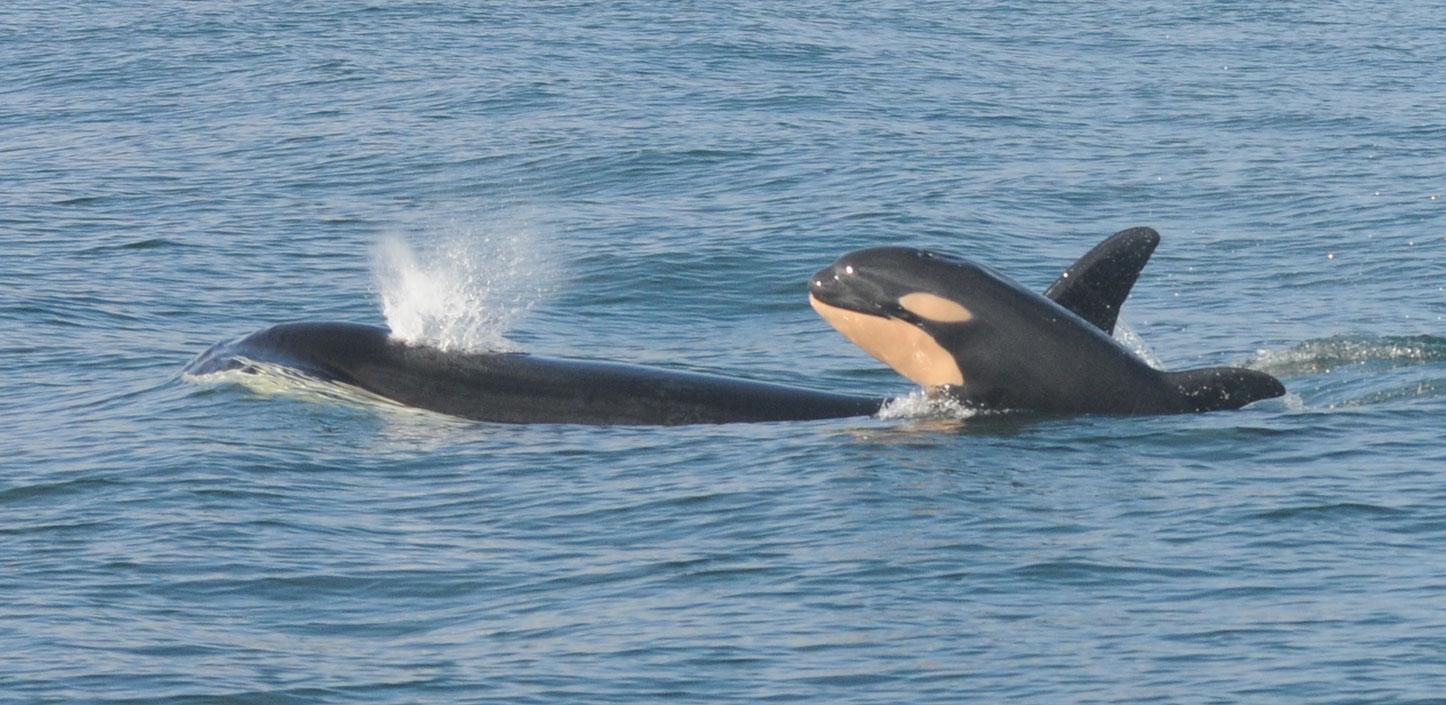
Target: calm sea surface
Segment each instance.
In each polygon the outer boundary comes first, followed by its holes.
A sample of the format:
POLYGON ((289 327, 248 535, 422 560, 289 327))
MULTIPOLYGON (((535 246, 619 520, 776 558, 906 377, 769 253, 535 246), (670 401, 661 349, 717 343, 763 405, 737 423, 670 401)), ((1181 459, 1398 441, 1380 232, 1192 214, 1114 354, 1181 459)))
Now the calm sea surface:
POLYGON ((0 9, 0 691, 13 703, 613 703, 676 702, 944 703, 1442 703, 1446 681, 1446 15, 1438 3, 683 3, 237 2, 21 3, 0 9), (881 244, 919 245, 978 260, 1039 288, 1106 234, 1140 224, 1165 236, 1124 317, 1164 367, 1244 363, 1281 376, 1291 393, 1235 413, 1156 418, 952 419, 910 412, 879 419, 661 429, 483 425, 360 402, 278 379, 264 385, 184 378, 180 370, 205 347, 273 323, 310 318, 384 324, 421 339, 706 370, 838 391, 907 395, 911 385, 849 345, 806 307, 804 279, 848 249, 881 244))

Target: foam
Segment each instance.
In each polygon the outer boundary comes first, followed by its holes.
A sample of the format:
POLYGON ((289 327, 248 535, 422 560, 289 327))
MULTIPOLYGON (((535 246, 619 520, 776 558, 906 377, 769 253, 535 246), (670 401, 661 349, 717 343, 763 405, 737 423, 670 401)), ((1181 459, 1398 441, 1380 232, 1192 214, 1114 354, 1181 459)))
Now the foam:
POLYGON ((930 419, 961 420, 971 418, 981 413, 979 409, 967 406, 955 398, 945 395, 930 394, 926 389, 916 389, 908 394, 887 400, 878 413, 878 418, 887 420, 908 419, 930 419))
POLYGON ((1163 369, 1163 363, 1155 356, 1153 352, 1139 335, 1121 318, 1116 323, 1113 336, 1115 340, 1124 346, 1151 367, 1157 369, 1163 369))

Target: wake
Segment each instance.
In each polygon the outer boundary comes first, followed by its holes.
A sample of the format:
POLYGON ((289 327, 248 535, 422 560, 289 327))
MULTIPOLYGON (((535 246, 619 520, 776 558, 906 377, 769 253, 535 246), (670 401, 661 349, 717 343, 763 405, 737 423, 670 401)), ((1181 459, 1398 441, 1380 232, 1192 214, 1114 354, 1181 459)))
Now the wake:
POLYGON ((1358 367, 1384 368, 1435 363, 1446 361, 1446 338, 1425 335, 1413 336, 1338 336, 1306 341, 1287 349, 1275 351, 1261 350, 1246 364, 1250 368, 1278 375, 1292 376, 1328 373, 1345 368, 1358 367))
POLYGON ((1339 335, 1302 342, 1282 350, 1260 350, 1245 365, 1290 381, 1287 407, 1297 411, 1349 409, 1436 399, 1446 396, 1446 338, 1428 335, 1405 336, 1339 335))

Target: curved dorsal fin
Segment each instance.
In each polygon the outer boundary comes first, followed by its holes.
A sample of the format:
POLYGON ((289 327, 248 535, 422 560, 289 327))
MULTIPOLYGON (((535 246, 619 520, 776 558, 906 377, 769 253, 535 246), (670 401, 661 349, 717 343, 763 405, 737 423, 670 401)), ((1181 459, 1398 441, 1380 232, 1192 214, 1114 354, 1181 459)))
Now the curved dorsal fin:
POLYGON ((1159 241, 1159 234, 1149 227, 1137 227, 1121 231, 1106 239, 1076 261, 1045 291, 1044 295, 1107 333, 1112 334, 1121 307, 1159 241))

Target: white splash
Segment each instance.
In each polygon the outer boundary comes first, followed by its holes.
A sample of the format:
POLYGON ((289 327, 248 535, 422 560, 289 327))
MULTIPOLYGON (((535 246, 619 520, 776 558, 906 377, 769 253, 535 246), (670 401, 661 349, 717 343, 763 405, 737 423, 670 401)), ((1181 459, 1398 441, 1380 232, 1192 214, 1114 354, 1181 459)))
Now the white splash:
POLYGON ((878 413, 880 419, 912 419, 961 420, 970 418, 981 413, 979 409, 967 406, 956 399, 947 395, 931 394, 926 389, 916 389, 906 395, 887 400, 878 413))
POLYGON ((551 279, 529 231, 523 227, 504 237, 464 233, 449 233, 414 246, 397 235, 383 239, 374 252, 373 269, 383 315, 394 337, 407 342, 427 344, 449 350, 511 350, 517 347, 504 336, 512 324, 543 297, 551 279))
POLYGON ((1114 339, 1132 352, 1152 368, 1163 369, 1163 364, 1138 334, 1121 318, 1117 320, 1113 335, 1114 339))

